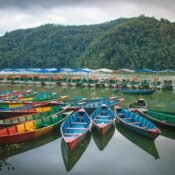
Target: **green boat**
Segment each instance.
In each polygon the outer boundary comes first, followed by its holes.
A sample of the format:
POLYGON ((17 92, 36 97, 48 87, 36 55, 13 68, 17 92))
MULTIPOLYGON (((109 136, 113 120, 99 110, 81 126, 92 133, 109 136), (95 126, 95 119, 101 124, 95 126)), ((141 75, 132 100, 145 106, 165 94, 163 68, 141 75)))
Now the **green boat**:
POLYGON ((175 130, 175 114, 174 114, 170 112, 161 111, 151 110, 145 110, 144 112, 137 110, 134 111, 139 114, 148 119, 157 125, 167 129, 174 130, 175 130))
POLYGON ((63 107, 65 107, 65 106, 63 103, 62 105, 51 107, 45 107, 48 108, 44 111, 46 112, 35 113, 37 114, 31 114, 24 116, 15 117, 2 120, 0 120, 0 128, 2 128, 15 125, 29 121, 36 120, 41 118, 50 116, 54 114, 59 114, 59 112, 61 112, 63 107), (48 111, 46 110, 49 109, 48 111))

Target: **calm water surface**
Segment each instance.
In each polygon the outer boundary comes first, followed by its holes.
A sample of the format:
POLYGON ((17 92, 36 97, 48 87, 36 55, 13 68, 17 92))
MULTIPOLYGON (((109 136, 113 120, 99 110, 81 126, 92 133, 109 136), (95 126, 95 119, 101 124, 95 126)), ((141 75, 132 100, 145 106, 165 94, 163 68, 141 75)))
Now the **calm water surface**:
MULTIPOLYGON (((130 131, 116 124, 105 137, 100 137, 94 129, 91 135, 75 150, 72 152, 68 152, 60 136, 59 131, 39 140, 34 140, 24 144, 16 145, 16 144, 9 147, 0 147, 0 175, 19 175, 23 174, 28 175, 49 175, 60 175, 64 174, 77 175, 114 175, 112 174, 119 175, 175 175, 175 133, 162 129, 162 134, 154 141, 149 140, 130 131)), ((31 89, 43 91, 58 92, 63 95, 68 95, 72 96, 81 95, 89 98, 94 97, 105 97, 118 95, 120 97, 125 98, 124 106, 127 106, 132 101, 142 96, 133 96, 113 93, 112 89, 100 89, 53 87, 36 87, 28 86, 24 87, 6 86, 1 86, 0 90, 11 90, 18 89, 20 90, 31 89)), ((147 101, 149 109, 150 108, 172 111, 175 111, 175 93, 170 91, 165 91, 163 92, 159 91, 152 95, 144 96, 147 101)))

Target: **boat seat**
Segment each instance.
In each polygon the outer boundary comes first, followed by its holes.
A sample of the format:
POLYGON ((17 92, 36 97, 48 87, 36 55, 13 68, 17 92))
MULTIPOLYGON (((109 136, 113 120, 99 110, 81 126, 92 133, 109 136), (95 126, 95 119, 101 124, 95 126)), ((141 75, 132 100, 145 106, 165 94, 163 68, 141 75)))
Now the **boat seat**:
POLYGON ((69 130, 89 130, 86 128, 75 128, 74 128, 69 127, 65 129, 69 130))
POLYGON ((120 113, 117 114, 120 116, 124 116, 124 114, 120 113))
POLYGON ((71 122, 71 124, 81 124, 85 125, 89 123, 83 122, 71 122))
POLYGON ((108 118, 112 116, 103 115, 99 115, 95 118, 108 118))
POLYGON ((16 126, 12 126, 7 128, 8 129, 8 133, 9 135, 13 135, 18 133, 17 127, 16 126))
POLYGON ((82 135, 82 133, 64 133, 64 135, 75 136, 82 135))
POLYGON ((104 121, 112 121, 114 120, 106 119, 96 119, 94 120, 101 121, 99 120, 104 121))
POLYGON ((84 118, 84 116, 77 116, 77 118, 85 119, 84 118))
POLYGON ((149 129, 147 127, 141 126, 140 127, 144 129, 149 129))
POLYGON ((26 132, 26 129, 24 124, 18 124, 20 125, 16 125, 17 129, 17 131, 19 134, 22 133, 26 132))
POLYGON ((35 129, 34 122, 33 121, 24 123, 25 125, 26 132, 27 131, 33 131, 35 129))
POLYGON ((136 124, 140 124, 140 122, 130 122, 129 124, 133 125, 136 124))

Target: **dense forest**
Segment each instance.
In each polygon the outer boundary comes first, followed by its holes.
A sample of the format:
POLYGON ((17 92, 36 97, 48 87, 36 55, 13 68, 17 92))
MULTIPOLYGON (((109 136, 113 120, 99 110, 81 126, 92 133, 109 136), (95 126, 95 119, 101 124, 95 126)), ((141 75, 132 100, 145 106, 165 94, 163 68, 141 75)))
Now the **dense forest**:
POLYGON ((126 68, 136 69, 140 68, 165 69, 170 68, 175 70, 175 23, 172 23, 165 19, 158 20, 152 17, 147 17, 142 16, 134 18, 122 18, 101 24, 93 25, 72 26, 68 26, 48 24, 35 28, 16 30, 5 34, 4 36, 0 37, 0 68, 21 68, 36 67, 45 68, 54 67, 59 68, 64 67, 79 68, 77 67, 100 68, 104 67, 113 69, 126 68))

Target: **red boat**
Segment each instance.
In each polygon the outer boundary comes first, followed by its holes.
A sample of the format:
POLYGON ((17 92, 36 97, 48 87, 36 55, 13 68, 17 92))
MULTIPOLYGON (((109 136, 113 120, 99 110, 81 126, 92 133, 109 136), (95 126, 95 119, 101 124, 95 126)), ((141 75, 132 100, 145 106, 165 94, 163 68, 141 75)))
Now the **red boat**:
POLYGON ((5 128, 1 129, 0 130, 0 145, 1 145, 24 142, 32 139, 40 137, 49 133, 58 128, 63 121, 71 114, 72 114, 72 111, 68 112, 65 112, 63 109, 62 113, 61 113, 57 115, 51 115, 51 116, 35 120, 36 121, 31 121, 5 128))

